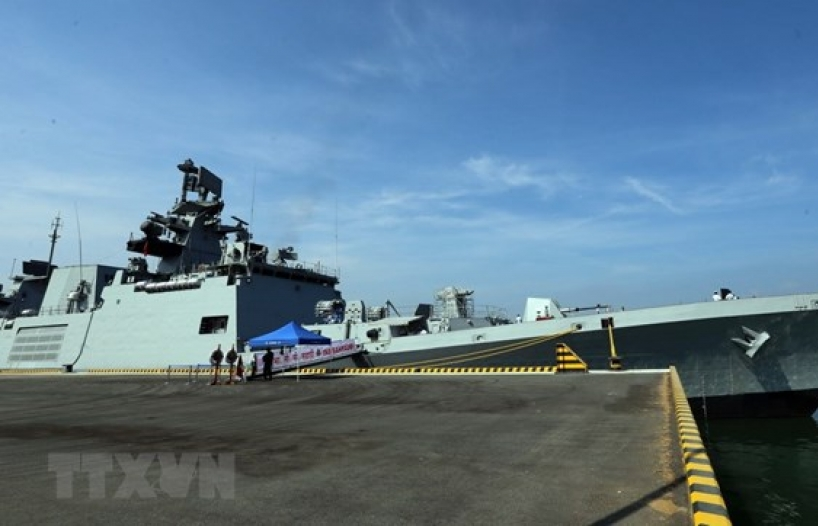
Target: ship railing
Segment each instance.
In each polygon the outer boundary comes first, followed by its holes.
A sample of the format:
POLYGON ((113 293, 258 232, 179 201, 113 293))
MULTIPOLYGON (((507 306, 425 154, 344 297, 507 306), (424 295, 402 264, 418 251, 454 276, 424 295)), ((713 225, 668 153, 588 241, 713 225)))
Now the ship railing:
MULTIPOLYGON (((467 318, 508 319, 507 311, 504 308, 490 305, 477 305, 472 308, 468 314, 467 318)), ((432 318, 457 317, 457 313, 453 313, 446 309, 437 305, 433 305, 431 316, 432 318)), ((414 315, 418 306, 397 306, 396 309, 399 313, 407 313, 404 315, 414 315)), ((385 313, 384 318, 397 316, 400 315, 389 309, 384 307, 385 313)))
MULTIPOLYGON (((415 315, 419 305, 403 306, 400 305, 396 306, 388 302, 387 304, 370 306, 366 308, 368 321, 376 321, 382 319, 415 315)), ((469 311, 467 318, 483 318, 493 320, 499 322, 510 322, 506 309, 500 307, 489 305, 478 305, 469 311)), ((318 306, 316 310, 316 315, 320 323, 325 324, 338 322, 330 315, 335 314, 333 310, 323 310, 318 306)), ((452 313, 448 310, 437 305, 432 305, 431 318, 441 318, 460 317, 456 313, 452 313)))
POLYGON ((295 264, 289 265, 297 269, 301 269, 320 274, 337 278, 340 276, 336 268, 331 267, 324 265, 319 262, 313 263, 306 263, 296 262, 295 264))
POLYGON ((492 305, 481 305, 474 308, 474 317, 484 318, 499 321, 509 321, 509 317, 507 312, 504 308, 492 305))
POLYGON ((208 380, 212 367, 210 364, 169 364, 166 368, 166 383, 170 382, 172 378, 184 378, 187 380, 186 384, 192 384, 208 380))

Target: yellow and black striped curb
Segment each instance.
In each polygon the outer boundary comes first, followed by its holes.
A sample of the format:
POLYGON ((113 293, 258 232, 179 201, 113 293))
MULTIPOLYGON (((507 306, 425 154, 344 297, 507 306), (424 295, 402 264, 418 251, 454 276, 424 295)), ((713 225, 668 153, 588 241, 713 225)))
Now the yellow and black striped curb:
POLYGON ((722 526, 729 526, 731 521, 705 447, 701 439, 697 425, 693 416, 677 371, 675 367, 670 367, 670 375, 683 458, 689 491, 690 503, 694 525, 722 526))
MULTIPOLYGON (((198 368, 194 367, 156 368, 103 368, 81 369, 76 370, 72 373, 67 373, 62 369, 0 369, 0 375, 20 375, 53 374, 80 375, 84 374, 105 375, 152 375, 183 374, 198 374, 202 375, 215 373, 213 367, 202 367, 198 368)), ((220 372, 226 375, 228 372, 228 367, 221 367, 220 372)))
POLYGON ((557 372, 588 372, 588 366, 567 344, 561 343, 557 343, 556 348, 557 372))
POLYGON ((0 375, 22 375, 45 374, 58 374, 64 372, 59 368, 45 368, 41 369, 0 369, 0 375))
POLYGON ((444 374, 497 373, 556 373, 556 366, 518 366, 516 367, 419 367, 414 368, 406 367, 382 367, 360 368, 303 368, 298 371, 303 374, 444 374))
MULTIPOLYGON (((499 373, 557 373, 557 366, 517 366, 515 367, 464 367, 458 368, 452 367, 418 368, 396 367, 344 368, 309 368, 293 369, 285 372, 294 372, 298 371, 303 374, 434 374, 499 373)), ((77 371, 68 374, 85 374, 112 375, 123 374, 142 375, 183 374, 214 374, 214 369, 209 367, 192 368, 188 367, 176 368, 95 368, 77 371)), ((62 369, 1 369, 0 374, 14 375, 59 374, 65 373, 62 369)), ((228 373, 228 367, 221 367, 220 372, 224 374, 228 373)))

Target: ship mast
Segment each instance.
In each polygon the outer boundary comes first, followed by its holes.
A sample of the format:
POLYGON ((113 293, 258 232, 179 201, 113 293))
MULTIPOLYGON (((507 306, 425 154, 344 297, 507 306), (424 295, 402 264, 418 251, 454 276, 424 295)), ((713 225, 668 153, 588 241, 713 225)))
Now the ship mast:
POLYGON ((61 226, 61 220, 58 212, 56 217, 52 223, 52 231, 49 235, 51 242, 50 247, 50 251, 48 261, 47 271, 50 276, 51 271, 52 263, 56 242, 59 237, 58 231, 61 226))

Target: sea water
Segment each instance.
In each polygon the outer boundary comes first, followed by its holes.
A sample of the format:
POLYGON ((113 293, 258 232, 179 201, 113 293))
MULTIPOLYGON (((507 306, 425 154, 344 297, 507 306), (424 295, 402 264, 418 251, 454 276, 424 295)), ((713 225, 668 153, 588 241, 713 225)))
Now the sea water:
POLYGON ((733 525, 818 525, 818 422, 812 418, 770 419, 699 421, 699 429, 705 441, 733 525))

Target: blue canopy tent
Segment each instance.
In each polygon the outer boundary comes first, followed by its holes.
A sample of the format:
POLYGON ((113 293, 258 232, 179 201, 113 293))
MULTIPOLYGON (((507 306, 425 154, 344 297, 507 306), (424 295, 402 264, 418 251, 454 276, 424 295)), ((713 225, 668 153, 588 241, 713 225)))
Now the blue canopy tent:
POLYGON ((251 338, 248 342, 252 350, 262 350, 273 347, 290 347, 302 344, 330 344, 331 340, 328 338, 307 330, 295 322, 290 322, 284 326, 269 333, 251 338))

